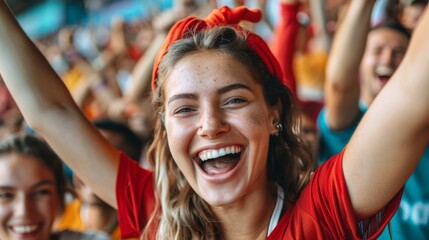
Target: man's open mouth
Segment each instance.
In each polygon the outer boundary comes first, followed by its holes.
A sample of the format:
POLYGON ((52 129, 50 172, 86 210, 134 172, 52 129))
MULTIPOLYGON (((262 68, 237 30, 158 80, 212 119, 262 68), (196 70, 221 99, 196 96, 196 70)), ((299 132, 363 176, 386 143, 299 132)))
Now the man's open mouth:
POLYGON ((394 71, 392 68, 384 67, 380 67, 376 69, 376 74, 378 78, 379 81, 384 84, 388 82, 392 75, 393 75, 394 71))

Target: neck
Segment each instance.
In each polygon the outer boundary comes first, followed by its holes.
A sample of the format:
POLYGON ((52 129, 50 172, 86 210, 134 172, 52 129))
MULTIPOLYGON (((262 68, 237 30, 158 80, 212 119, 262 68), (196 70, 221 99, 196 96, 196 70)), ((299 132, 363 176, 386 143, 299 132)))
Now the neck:
POLYGON ((268 226, 277 200, 276 189, 273 185, 269 187, 259 188, 259 191, 253 191, 247 195, 243 196, 241 200, 230 206, 213 207, 214 212, 218 217, 222 224, 224 239, 266 239, 268 226))
POLYGON ((374 100, 376 96, 375 97, 373 93, 372 95, 372 92, 367 89, 366 88, 365 90, 363 86, 361 89, 361 96, 360 96, 362 101, 368 106, 370 106, 373 101, 374 100))

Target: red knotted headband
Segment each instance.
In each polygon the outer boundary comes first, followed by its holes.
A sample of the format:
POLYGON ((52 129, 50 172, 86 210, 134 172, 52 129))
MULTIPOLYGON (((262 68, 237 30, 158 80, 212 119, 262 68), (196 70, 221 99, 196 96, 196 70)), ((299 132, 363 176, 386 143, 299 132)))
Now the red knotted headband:
MULTIPOLYGON (((190 30, 198 32, 217 26, 234 25, 234 28, 244 31, 238 24, 241 20, 249 21, 255 23, 261 20, 262 14, 260 10, 251 10, 243 6, 232 9, 226 6, 212 11, 208 17, 204 19, 199 19, 195 17, 187 17, 176 23, 171 29, 163 45, 160 49, 156 58, 155 58, 152 76, 152 91, 156 91, 156 81, 159 64, 163 56, 167 53, 169 46, 176 41, 185 37, 184 35, 190 30)), ((249 32, 247 38, 247 43, 263 61, 267 67, 270 73, 283 82, 283 77, 280 65, 272 53, 264 40, 256 34, 249 32)))

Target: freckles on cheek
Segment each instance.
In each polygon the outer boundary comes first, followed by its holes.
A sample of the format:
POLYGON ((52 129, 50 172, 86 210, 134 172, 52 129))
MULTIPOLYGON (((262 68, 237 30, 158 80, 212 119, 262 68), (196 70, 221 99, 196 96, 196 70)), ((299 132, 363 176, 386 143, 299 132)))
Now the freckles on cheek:
POLYGON ((263 130, 264 126, 264 122, 265 124, 267 120, 268 121, 265 117, 259 114, 251 114, 246 117, 246 122, 251 129, 253 129, 254 130, 249 132, 251 133, 255 133, 263 130))

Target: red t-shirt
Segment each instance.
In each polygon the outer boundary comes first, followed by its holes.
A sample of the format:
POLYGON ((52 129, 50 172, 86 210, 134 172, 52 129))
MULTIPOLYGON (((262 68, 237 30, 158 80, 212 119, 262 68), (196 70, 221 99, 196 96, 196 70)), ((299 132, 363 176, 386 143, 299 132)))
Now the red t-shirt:
POLYGON ((356 222, 344 177, 342 165, 343 151, 320 166, 314 174, 310 182, 305 188, 294 206, 287 211, 271 234, 267 239, 271 240, 278 239, 362 239, 364 235, 366 239, 374 239, 381 234, 383 230, 395 213, 399 205, 402 194, 402 190, 393 198, 387 206, 371 218, 356 222))
POLYGON ((118 211, 118 220, 121 231, 121 238, 135 238, 139 237, 142 230, 146 225, 155 207, 155 202, 153 173, 140 167, 136 161, 132 160, 124 154, 121 154, 116 185, 116 196, 118 211))
MULTIPOLYGON (((333 157, 318 168, 309 184, 305 188, 295 205, 291 206, 281 218, 276 227, 267 239, 273 240, 284 239, 360 239, 364 236, 369 239, 373 239, 380 234, 399 206, 402 191, 401 190, 388 205, 372 218, 359 222, 355 220, 343 173, 342 153, 333 157)), ((120 163, 116 191, 118 206, 119 223, 121 228, 122 237, 138 237, 149 217, 154 206, 153 181, 151 173, 141 168, 133 161, 122 155, 120 163)))

